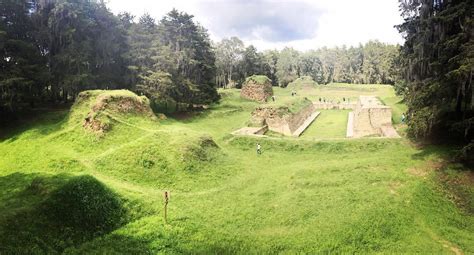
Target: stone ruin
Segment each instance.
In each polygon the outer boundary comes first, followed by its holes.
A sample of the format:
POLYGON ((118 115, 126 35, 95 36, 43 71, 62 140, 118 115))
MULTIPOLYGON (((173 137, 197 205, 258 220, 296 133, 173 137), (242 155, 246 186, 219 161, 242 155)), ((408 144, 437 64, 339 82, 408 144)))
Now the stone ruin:
POLYGON ((266 102, 269 97, 273 96, 273 90, 271 80, 267 77, 263 75, 255 75, 248 77, 242 86, 241 93, 242 98, 248 99, 260 102, 266 102))
MULTIPOLYGON (((99 135, 103 135, 112 128, 112 124, 116 124, 116 117, 121 115, 132 114, 138 116, 155 120, 157 119, 151 108, 149 99, 144 96, 139 96, 132 92, 127 90, 90 90, 79 93, 72 108, 72 118, 77 118, 82 119, 82 127, 99 135), (86 111, 87 115, 83 116, 86 111)), ((160 118, 165 118, 163 114, 160 118)))
POLYGON ((358 102, 355 107, 354 111, 350 112, 349 114, 347 130, 347 137, 356 138, 371 136, 391 137, 393 138, 400 137, 392 125, 392 119, 391 108, 385 105, 378 99, 374 96, 360 96, 358 102))
POLYGON ((337 110, 350 109, 354 110, 349 113, 347 127, 347 138, 376 137, 401 138, 392 125, 392 117, 391 108, 385 105, 376 96, 360 96, 357 103, 348 102, 338 103, 334 103, 328 102, 324 103, 312 102, 306 98, 303 100, 294 100, 291 104, 281 105, 271 103, 259 106, 253 111, 249 126, 245 127, 233 132, 234 135, 241 135, 264 136, 268 130, 288 136, 299 137, 304 131, 320 114, 316 109, 333 109, 337 110))
MULTIPOLYGON (((315 108, 310 100, 306 99, 295 103, 298 104, 297 109, 290 109, 293 107, 283 106, 274 106, 270 105, 257 107, 252 113, 251 125, 258 127, 265 127, 269 130, 275 132, 288 136, 298 137, 316 118, 319 114, 319 112, 315 112, 315 108)), ((259 131, 262 129, 255 129, 259 131)))
POLYGON ((332 103, 334 102, 314 102, 314 106, 316 109, 333 110, 353 110, 356 108, 357 104, 358 103, 354 103, 346 101, 347 102, 332 103))

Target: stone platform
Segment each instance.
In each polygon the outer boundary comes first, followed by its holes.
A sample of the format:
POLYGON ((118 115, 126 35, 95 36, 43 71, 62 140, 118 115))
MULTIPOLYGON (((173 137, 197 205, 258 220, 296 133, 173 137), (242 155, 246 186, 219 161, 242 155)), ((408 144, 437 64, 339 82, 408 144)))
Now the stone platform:
POLYGON ((383 126, 382 125, 381 130, 383 137, 394 138, 399 138, 401 137, 394 128, 394 127, 390 125, 391 126, 383 126))
POLYGON ((360 96, 354 111, 350 112, 348 118, 348 122, 346 136, 350 138, 358 138, 362 137, 375 136, 393 138, 398 138, 400 137, 392 125, 392 117, 391 108, 385 105, 375 96, 360 96))
POLYGON ((347 127, 346 132, 346 137, 351 138, 354 136, 353 128, 354 114, 353 112, 349 112, 348 117, 347 127))

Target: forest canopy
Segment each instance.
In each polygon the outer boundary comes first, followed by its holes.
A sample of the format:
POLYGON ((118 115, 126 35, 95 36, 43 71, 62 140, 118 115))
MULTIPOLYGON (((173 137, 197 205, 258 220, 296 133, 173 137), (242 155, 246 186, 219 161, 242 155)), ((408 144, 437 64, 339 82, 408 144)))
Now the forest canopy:
POLYGON ((5 0, 0 2, 0 63, 2 70, 0 74, 0 112, 3 120, 21 110, 47 104, 51 105, 70 102, 79 92, 91 89, 129 89, 149 97, 155 110, 165 112, 184 110, 193 105, 210 104, 219 101, 217 87, 239 87, 247 77, 256 74, 266 75, 277 85, 284 87, 299 76, 310 76, 320 84, 335 82, 360 83, 395 83, 394 65, 398 50, 398 46, 372 41, 357 47, 324 48, 301 53, 291 48, 260 52, 252 45, 246 46, 239 38, 233 37, 213 44, 206 29, 194 21, 192 15, 174 10, 158 20, 146 13, 138 18, 129 13, 113 14, 101 0, 5 0))
POLYGON ((2 70, 0 74, 0 111, 4 114, 14 112, 21 108, 32 107, 38 104, 66 102, 74 99, 79 92, 90 89, 109 89, 126 88, 145 94, 155 101, 166 101, 173 105, 208 104, 219 100, 214 81, 215 69, 215 56, 207 31, 193 20, 193 16, 173 10, 157 22, 150 15, 146 14, 139 18, 137 23, 131 14, 125 13, 114 15, 107 8, 103 1, 89 0, 6 0, 0 2, 1 17, 0 22, 0 63, 2 70))
POLYGON ((216 58, 217 72, 216 83, 221 87, 240 85, 249 75, 258 74, 263 74, 270 78, 274 84, 284 87, 297 78, 303 76, 311 76, 318 84, 327 84, 333 82, 338 82, 360 84, 394 84, 397 77, 397 60, 399 46, 382 43, 378 41, 370 41, 355 47, 348 47, 344 46, 331 48, 324 47, 319 49, 303 52, 287 47, 280 51, 274 50, 267 50, 259 53, 253 45, 245 47, 243 42, 237 37, 231 37, 216 44, 216 58))

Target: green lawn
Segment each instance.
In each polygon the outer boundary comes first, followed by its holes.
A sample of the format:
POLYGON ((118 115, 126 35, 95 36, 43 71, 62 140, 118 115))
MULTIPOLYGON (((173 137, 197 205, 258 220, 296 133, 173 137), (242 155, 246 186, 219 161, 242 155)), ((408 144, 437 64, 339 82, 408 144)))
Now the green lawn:
MULTIPOLYGON (((207 111, 185 120, 151 120, 134 116, 114 115, 114 128, 102 138, 84 131, 80 118, 88 109, 78 107, 71 113, 64 111, 41 115, 38 120, 11 131, 0 143, 0 254, 50 253, 83 254, 109 254, 242 253, 425 253, 448 254, 458 250, 468 254, 474 253, 473 187, 464 179, 470 174, 458 165, 441 163, 452 157, 453 149, 443 147, 416 148, 406 139, 318 139, 344 137, 347 111, 324 111, 301 138, 267 138, 233 137, 229 133, 245 125, 257 103, 240 99, 238 90, 223 90, 222 102, 207 111), (129 214, 127 223, 111 232, 81 239, 76 228, 61 228, 61 223, 48 218, 43 209, 45 200, 73 176, 90 174, 120 195, 129 214), (163 222, 163 190, 171 191, 168 225, 163 222), (200 147, 201 137, 212 137, 219 148, 200 147), (263 155, 257 155, 254 148, 257 142, 262 143, 263 155)), ((375 94, 394 108, 394 116, 405 109, 389 86, 360 86, 337 84, 309 92, 306 96, 313 99, 320 95, 355 98, 360 94, 375 94)), ((277 88, 276 93, 282 101, 290 92, 277 88)))
POLYGON ((321 113, 316 119, 304 132, 301 136, 303 138, 314 138, 318 139, 331 138, 346 138, 346 133, 348 117, 349 110, 317 110, 321 113))

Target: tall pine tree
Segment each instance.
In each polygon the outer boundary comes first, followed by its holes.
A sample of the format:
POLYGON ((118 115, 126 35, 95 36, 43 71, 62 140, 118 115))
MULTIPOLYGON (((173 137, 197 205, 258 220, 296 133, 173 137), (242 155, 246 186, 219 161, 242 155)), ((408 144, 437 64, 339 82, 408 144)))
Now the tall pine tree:
POLYGON ((402 0, 401 5, 402 15, 406 21, 398 27, 405 37, 406 41, 401 50, 402 58, 403 74, 405 81, 400 89, 404 94, 409 108, 408 121, 410 135, 416 138, 423 139, 429 138, 438 140, 444 138, 450 141, 459 141, 469 144, 464 150, 464 156, 473 160, 474 150, 472 145, 474 136, 473 87, 472 89, 474 66, 474 5, 472 0, 402 0))

